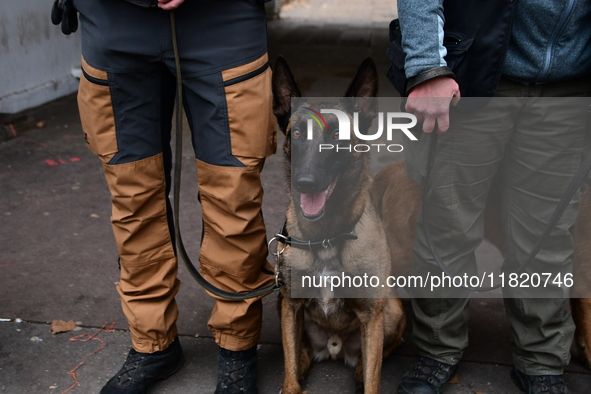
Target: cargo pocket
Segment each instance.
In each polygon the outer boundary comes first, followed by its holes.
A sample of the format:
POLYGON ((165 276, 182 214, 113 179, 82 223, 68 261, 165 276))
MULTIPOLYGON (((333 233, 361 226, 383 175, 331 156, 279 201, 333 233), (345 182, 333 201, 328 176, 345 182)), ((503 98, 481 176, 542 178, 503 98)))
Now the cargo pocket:
MULTIPOLYGON (((472 44, 474 39, 460 32, 450 31, 445 31, 443 43, 447 51, 447 55, 445 56, 445 60, 448 66, 454 73, 458 82, 465 80, 471 75, 469 71, 469 60, 468 51, 472 44)), ((470 82, 466 80, 466 82, 460 84, 462 88, 465 83, 470 82)))
POLYGON ((267 54, 251 63, 223 71, 222 76, 226 100, 232 155, 238 158, 265 158, 276 152, 276 122, 272 109, 271 70, 269 66, 267 54))
POLYGON ((115 119, 107 72, 96 69, 88 65, 83 57, 82 62, 82 74, 78 94, 78 103, 82 127, 88 148, 100 158, 104 163, 108 163, 117 152, 118 148, 115 123, 115 119))

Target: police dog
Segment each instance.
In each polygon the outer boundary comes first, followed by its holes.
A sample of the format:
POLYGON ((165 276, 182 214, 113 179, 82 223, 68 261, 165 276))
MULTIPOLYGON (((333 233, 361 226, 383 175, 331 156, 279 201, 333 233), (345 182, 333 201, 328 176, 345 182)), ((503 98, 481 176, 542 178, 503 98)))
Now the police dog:
MULTIPOLYGON (((420 187, 407 177, 404 160, 402 160, 385 168, 375 177, 373 187, 374 198, 383 221, 386 237, 391 248, 392 260, 395 264, 395 270, 398 275, 410 275, 412 266, 412 249, 416 234, 415 224, 419 214, 422 191, 420 187)), ((571 230, 573 234, 575 243, 573 276, 574 284, 571 294, 572 297, 585 297, 591 285, 591 187, 587 187, 581 198, 580 208, 575 224, 571 230)), ((591 370, 591 298, 571 298, 572 315, 576 326, 575 341, 582 363, 591 370)), ((502 251, 504 240, 500 217, 500 194, 499 179, 495 178, 488 196, 485 214, 485 238, 502 251)))
MULTIPOLYGON (((400 299, 379 293, 377 298, 335 298, 335 294, 325 288, 319 297, 291 298, 292 279, 298 271, 316 275, 369 272, 384 278, 391 274, 392 265, 381 222, 371 197, 372 180, 368 168, 368 155, 354 152, 319 152, 319 143, 339 144, 337 116, 327 114, 325 127, 314 127, 313 140, 308 140, 306 132, 309 115, 308 107, 321 108, 335 108, 334 104, 316 102, 300 107, 292 113, 290 97, 301 97, 301 93, 284 58, 277 58, 273 74, 274 111, 281 129, 286 135, 283 149, 286 157, 289 199, 285 226, 292 242, 287 244, 278 264, 280 277, 285 283, 280 295, 278 308, 280 313, 285 365, 285 373, 282 388, 282 394, 301 393, 300 379, 304 377, 313 360, 343 358, 347 364, 354 366, 357 390, 370 394, 379 393, 382 358, 398 344, 405 326, 405 319, 400 299)), ((377 73, 373 60, 367 58, 360 67, 344 97, 375 97, 377 93, 377 73)), ((372 117, 372 100, 361 100, 358 109, 340 103, 336 108, 350 115, 356 109, 360 114, 360 129, 369 126, 368 120, 372 117)), ((344 142, 354 143, 356 137, 351 132, 352 140, 344 142)))

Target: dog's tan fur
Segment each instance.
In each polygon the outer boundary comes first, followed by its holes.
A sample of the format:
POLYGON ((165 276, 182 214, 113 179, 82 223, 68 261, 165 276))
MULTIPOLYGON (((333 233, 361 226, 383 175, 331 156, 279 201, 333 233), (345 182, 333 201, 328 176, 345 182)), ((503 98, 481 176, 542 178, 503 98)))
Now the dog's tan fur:
MULTIPOLYGON (((292 270, 305 270, 312 273, 318 273, 320 268, 338 262, 335 272, 357 272, 369 266, 379 275, 388 276, 392 271, 391 261, 380 218, 374 206, 371 193, 372 183, 366 159, 358 159, 360 172, 354 177, 341 177, 335 187, 333 195, 341 194, 344 181, 353 190, 346 208, 333 212, 328 205, 322 217, 315 221, 308 220, 303 216, 290 185, 290 200, 287 212, 287 228, 290 235, 302 239, 317 239, 337 228, 348 228, 351 224, 358 239, 340 243, 330 248, 314 252, 287 246, 279 263, 281 276, 285 283, 282 289, 278 307, 280 312, 285 365, 285 373, 282 388, 282 394, 301 394, 300 382, 314 359, 343 358, 347 363, 355 366, 355 375, 359 388, 363 387, 365 394, 379 394, 381 367, 383 354, 389 353, 398 343, 404 330, 405 320, 401 302, 396 298, 363 298, 331 298, 331 294, 323 294, 324 298, 290 298, 292 270)), ((289 97, 301 95, 285 61, 280 58, 274 67, 274 109, 281 127, 287 136, 284 151, 288 160, 287 177, 291 180, 290 170, 292 127, 299 121, 297 113, 290 115, 289 97)), ((373 79, 371 93, 363 93, 370 97, 377 92, 377 75, 374 64, 365 62, 366 70, 373 79)), ((364 83, 359 76, 361 68, 351 86, 364 83)), ((349 91, 359 91, 350 87, 349 91)))
MULTIPOLYGON (((421 195, 421 188, 407 177, 404 161, 399 161, 383 169, 374 179, 374 194, 383 222, 388 241, 391 246, 392 259, 396 265, 396 272, 400 275, 409 275, 412 265, 412 249, 416 233, 415 224, 419 214, 421 195)), ((580 209, 573 231, 575 241, 574 264, 574 284, 572 296, 581 297, 587 292, 591 283, 591 215, 591 187, 588 187, 582 197, 580 209)), ((587 368, 591 369, 591 298, 571 298, 572 315, 576 325, 575 342, 579 350, 580 357, 587 368)), ((492 243, 502 251, 504 240, 500 218, 500 192, 495 178, 488 197, 485 215, 485 238, 492 243)))

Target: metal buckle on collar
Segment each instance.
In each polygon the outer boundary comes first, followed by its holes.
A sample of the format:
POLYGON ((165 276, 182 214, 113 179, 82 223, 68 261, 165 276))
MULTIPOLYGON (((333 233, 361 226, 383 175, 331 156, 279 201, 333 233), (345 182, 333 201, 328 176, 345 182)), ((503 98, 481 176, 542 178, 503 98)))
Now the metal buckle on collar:
POLYGON ((275 256, 276 263, 275 266, 275 289, 281 289, 283 285, 279 278, 280 273, 279 268, 279 260, 281 255, 283 254, 287 247, 287 242, 288 240, 286 236, 280 234, 276 234, 268 243, 269 250, 271 250, 271 246, 274 241, 283 243, 283 247, 280 251, 276 250, 275 252, 271 252, 272 255, 275 256))
POLYGON ((283 247, 279 252, 276 248, 276 252, 272 252, 271 254, 275 256, 277 259, 283 254, 287 247, 288 243, 288 238, 285 236, 280 234, 276 234, 268 243, 268 249, 271 250, 271 246, 274 241, 278 243, 283 243, 283 247))

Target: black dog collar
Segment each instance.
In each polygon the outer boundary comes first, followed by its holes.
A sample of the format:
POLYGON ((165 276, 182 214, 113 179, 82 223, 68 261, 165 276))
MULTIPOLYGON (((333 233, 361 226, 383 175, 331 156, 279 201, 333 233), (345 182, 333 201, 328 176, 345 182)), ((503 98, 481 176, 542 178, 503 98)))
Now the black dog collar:
POLYGON ((283 224, 280 233, 276 237, 277 241, 289 245, 293 247, 312 251, 330 248, 338 244, 348 240, 354 240, 359 239, 352 231, 359 219, 357 219, 353 224, 349 232, 336 235, 335 237, 316 241, 306 240, 302 240, 288 235, 286 224, 285 220, 283 224))

